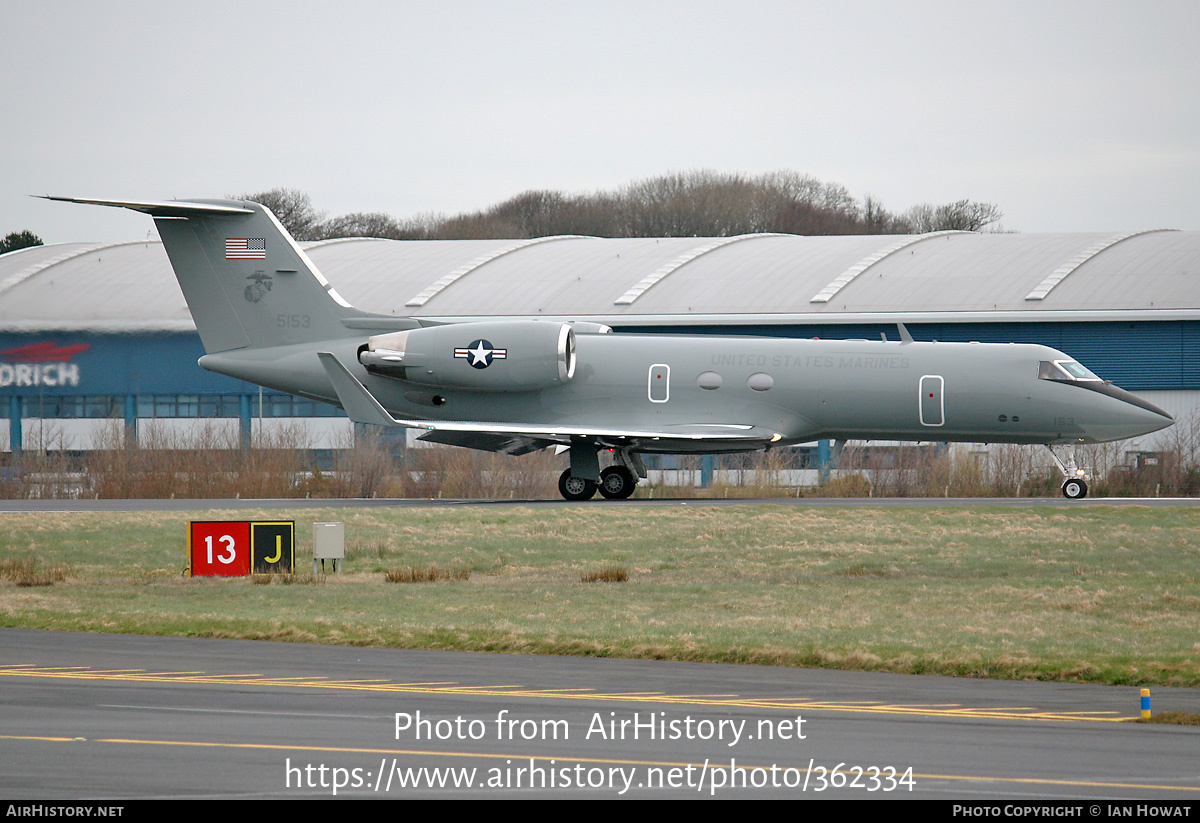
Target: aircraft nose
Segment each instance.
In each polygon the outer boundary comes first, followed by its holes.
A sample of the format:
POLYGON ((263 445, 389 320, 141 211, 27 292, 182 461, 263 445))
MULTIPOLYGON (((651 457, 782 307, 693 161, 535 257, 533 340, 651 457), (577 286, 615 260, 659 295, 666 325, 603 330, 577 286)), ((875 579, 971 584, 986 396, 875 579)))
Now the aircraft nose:
POLYGON ((1175 420, 1170 414, 1156 407, 1149 408, 1140 407, 1135 414, 1139 427, 1138 435, 1145 434, 1160 430, 1174 424, 1175 420))
POLYGON ((1113 425, 1104 435, 1104 439, 1125 439, 1148 434, 1166 428, 1176 422, 1172 415, 1150 402, 1131 393, 1112 386, 1106 386, 1106 393, 1120 404, 1118 415, 1111 421, 1113 425))
POLYGON ((1159 407, 1142 398, 1127 392, 1118 390, 1120 394, 1118 398, 1133 408, 1129 410, 1139 425, 1147 427, 1138 434, 1150 433, 1172 425, 1176 422, 1172 415, 1159 407))

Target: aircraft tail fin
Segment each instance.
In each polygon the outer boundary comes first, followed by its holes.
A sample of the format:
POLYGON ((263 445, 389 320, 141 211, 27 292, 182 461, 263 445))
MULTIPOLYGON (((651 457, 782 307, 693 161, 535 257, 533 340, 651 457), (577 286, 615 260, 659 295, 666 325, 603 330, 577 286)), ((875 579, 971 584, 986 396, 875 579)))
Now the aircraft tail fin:
POLYGON ((369 316, 350 305, 331 286, 270 210, 254 202, 221 200, 170 201, 126 201, 51 197, 45 199, 128 208, 152 215, 207 353, 237 349, 284 345, 347 337, 344 318, 369 316))

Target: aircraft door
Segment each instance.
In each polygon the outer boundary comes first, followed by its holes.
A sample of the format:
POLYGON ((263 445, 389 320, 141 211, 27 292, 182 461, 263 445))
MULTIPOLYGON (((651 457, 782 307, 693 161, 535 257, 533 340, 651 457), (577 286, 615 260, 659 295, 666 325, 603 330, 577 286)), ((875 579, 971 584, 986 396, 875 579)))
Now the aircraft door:
POLYGON ((670 366, 665 364, 655 364, 650 367, 648 375, 648 397, 651 402, 658 403, 666 403, 669 398, 669 384, 670 366))
POLYGON ((936 375, 925 375, 920 378, 919 389, 919 412, 921 425, 935 427, 944 425, 944 380, 942 376, 936 375))

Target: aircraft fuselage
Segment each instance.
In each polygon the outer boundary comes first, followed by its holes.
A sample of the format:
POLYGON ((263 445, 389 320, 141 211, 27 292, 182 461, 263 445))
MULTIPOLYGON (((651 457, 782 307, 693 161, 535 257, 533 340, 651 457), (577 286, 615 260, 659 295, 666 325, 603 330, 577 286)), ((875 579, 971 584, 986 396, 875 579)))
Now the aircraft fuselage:
MULTIPOLYGON (((1093 443, 1135 436, 1170 424, 1170 416, 1110 385, 1039 379, 1039 363, 1071 360, 1067 355, 1042 345, 902 342, 661 335, 579 334, 575 372, 569 381, 545 388, 508 391, 423 386, 408 381, 372 375, 356 362, 362 336, 325 343, 391 414, 405 418, 600 426, 619 418, 627 426, 668 430, 674 426, 750 426, 778 433, 782 444, 829 438, 1028 443, 1032 444, 1093 443)), ((203 357, 202 366, 284 391, 336 403, 310 344, 230 352, 203 357)), ((638 441, 637 451, 688 451, 684 443, 660 447, 648 439, 638 441)), ((695 451, 735 451, 746 447, 731 443, 717 450, 710 442, 696 444, 695 451)), ((501 372, 508 362, 496 359, 486 367, 501 372)), ((497 349, 520 345, 489 340, 497 349)), ((469 379, 472 368, 465 359, 460 365, 469 379)))

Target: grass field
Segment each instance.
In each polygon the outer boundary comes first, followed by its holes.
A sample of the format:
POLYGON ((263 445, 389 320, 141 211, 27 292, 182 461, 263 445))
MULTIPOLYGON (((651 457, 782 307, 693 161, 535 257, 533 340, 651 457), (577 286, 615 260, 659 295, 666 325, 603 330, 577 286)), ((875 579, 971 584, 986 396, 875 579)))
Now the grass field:
POLYGON ((769 506, 641 508, 579 507, 540 509, 519 507, 199 512, 192 519, 296 519, 299 573, 311 569, 311 522, 344 521, 348 556, 343 574, 293 579, 195 579, 184 577, 186 513, 0 514, 0 626, 109 632, 268 639, 358 645, 696 660, 1152 685, 1200 685, 1200 510, 1192 508, 1079 508, 813 509, 769 506))

